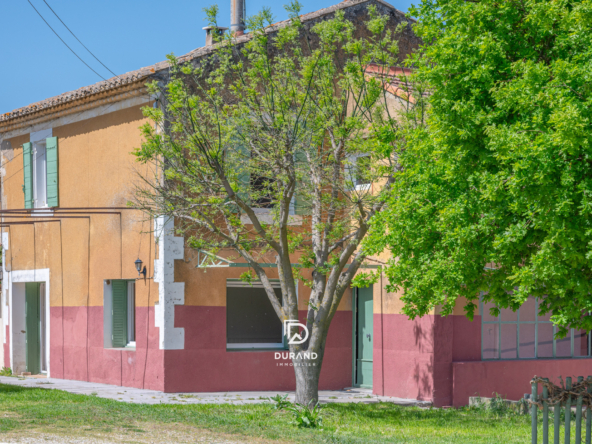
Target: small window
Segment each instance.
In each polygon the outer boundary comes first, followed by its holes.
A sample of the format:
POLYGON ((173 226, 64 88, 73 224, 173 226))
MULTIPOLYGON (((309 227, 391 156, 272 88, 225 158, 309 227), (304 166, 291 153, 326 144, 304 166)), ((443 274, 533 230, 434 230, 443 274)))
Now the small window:
POLYGON ((135 347, 135 329, 136 325, 135 318, 135 281, 123 280, 105 280, 104 316, 105 348, 114 348, 135 347))
MULTIPOLYGON (((284 349, 283 326, 273 308, 265 291, 260 283, 254 283, 250 285, 239 280, 229 279, 227 283, 227 349, 284 349)), ((274 282, 274 290, 281 304, 282 298, 279 282, 274 282)))
POLYGON ((371 159, 370 155, 364 154, 358 155, 350 156, 346 168, 346 179, 348 183, 348 187, 352 190, 369 190, 371 183, 371 159))
POLYGON ((588 332, 571 329, 565 338, 554 339, 557 329, 550 320, 550 314, 539 316, 539 303, 535 298, 531 297, 515 312, 510 309, 502 309, 497 318, 491 315, 489 310, 495 306, 492 302, 485 303, 481 302, 482 328, 482 359, 486 360, 555 358, 589 357, 591 353, 591 345, 590 336, 588 332))
POLYGON ((44 140, 33 143, 32 159, 33 171, 33 190, 34 208, 43 208, 47 207, 47 170, 46 147, 46 141, 44 140))

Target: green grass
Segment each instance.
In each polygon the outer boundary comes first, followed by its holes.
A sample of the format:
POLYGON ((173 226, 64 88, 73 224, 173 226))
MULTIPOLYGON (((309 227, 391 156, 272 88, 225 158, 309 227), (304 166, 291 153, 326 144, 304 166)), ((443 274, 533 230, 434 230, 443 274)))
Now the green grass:
POLYGON ((484 409, 426 409, 396 406, 389 403, 369 404, 329 404, 323 410, 323 430, 299 429, 293 425, 291 414, 284 412, 276 412, 271 404, 249 405, 149 405, 129 404, 90 396, 76 395, 54 389, 28 388, 0 384, 0 442, 7 433, 27 432, 36 429, 44 432, 75 433, 81 430, 100 433, 110 433, 123 428, 139 434, 148 426, 172 426, 173 422, 215 432, 299 443, 456 443, 502 443, 506 444, 530 442, 530 417, 511 414, 500 415, 484 409))

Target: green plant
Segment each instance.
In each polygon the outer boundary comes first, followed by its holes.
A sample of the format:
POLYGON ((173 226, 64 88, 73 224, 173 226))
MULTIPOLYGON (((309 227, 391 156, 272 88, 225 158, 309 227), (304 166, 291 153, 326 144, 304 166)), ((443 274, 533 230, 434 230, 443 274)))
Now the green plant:
POLYGON ((0 376, 13 376, 11 368, 7 367, 2 367, 0 370, 0 376))
POLYGON ((267 398, 274 404, 274 408, 277 410, 283 410, 287 409, 292 406, 291 402, 287 400, 288 395, 281 396, 278 394, 277 396, 267 398))
POLYGON ((286 409, 290 411, 294 414, 296 424, 298 427, 309 428, 322 428, 322 419, 321 412, 323 408, 319 403, 315 403, 314 407, 306 406, 297 403, 286 409))

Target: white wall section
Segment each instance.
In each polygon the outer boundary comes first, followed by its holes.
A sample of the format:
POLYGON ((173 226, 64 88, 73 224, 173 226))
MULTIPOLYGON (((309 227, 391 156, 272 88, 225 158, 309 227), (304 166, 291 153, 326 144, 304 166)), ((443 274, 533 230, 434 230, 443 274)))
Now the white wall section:
POLYGON ((184 305, 184 283, 174 283, 174 260, 184 258, 184 238, 174 236, 174 224, 172 219, 162 216, 155 219, 154 225, 155 235, 159 253, 154 265, 154 281, 159 284, 159 300, 155 307, 155 324, 159 329, 159 348, 166 350, 184 349, 184 328, 174 328, 174 305, 184 305))

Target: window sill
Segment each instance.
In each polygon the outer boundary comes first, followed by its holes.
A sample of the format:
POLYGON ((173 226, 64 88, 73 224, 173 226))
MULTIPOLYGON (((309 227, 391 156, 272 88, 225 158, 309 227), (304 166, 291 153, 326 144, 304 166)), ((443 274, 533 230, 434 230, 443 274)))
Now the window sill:
POLYGON ((106 350, 125 351, 131 351, 135 352, 136 351, 136 347, 135 346, 131 347, 132 346, 129 346, 125 347, 113 347, 105 348, 106 350))
POLYGON ((226 351, 230 351, 234 352, 238 351, 240 352, 245 351, 249 352, 272 351, 284 351, 289 350, 282 344, 227 344, 226 351))
MULTIPOLYGON (((260 208, 252 208, 260 222, 269 225, 273 224, 273 215, 270 209, 260 208)), ((302 225, 302 216, 293 214, 289 214, 288 219, 288 225, 293 226, 297 226, 302 225)), ((248 225, 252 225, 250 218, 245 214, 241 214, 241 223, 248 225)))

